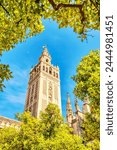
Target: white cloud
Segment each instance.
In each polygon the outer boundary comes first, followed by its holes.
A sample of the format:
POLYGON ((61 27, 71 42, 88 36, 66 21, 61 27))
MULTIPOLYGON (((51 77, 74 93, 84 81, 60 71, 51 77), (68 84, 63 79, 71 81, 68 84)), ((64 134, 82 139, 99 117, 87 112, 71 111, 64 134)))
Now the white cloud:
POLYGON ((29 75, 29 70, 28 69, 22 70, 24 69, 17 67, 19 66, 13 66, 15 65, 11 66, 14 68, 12 68, 13 72, 12 70, 13 74, 13 78, 11 78, 8 82, 7 80, 7 84, 6 82, 7 86, 15 86, 13 87, 17 86, 21 86, 25 84, 27 84, 28 79, 29 75))
POLYGON ((5 83, 6 88, 5 88, 3 93, 2 94, 2 98, 5 100, 15 104, 15 103, 20 104, 24 104, 26 96, 26 91, 28 83, 29 74, 29 70, 27 69, 23 69, 18 67, 18 66, 13 65, 12 64, 11 69, 13 72, 13 78, 10 79, 10 80, 5 83))
POLYGON ((12 103, 23 104, 24 104, 26 96, 26 93, 24 92, 19 92, 13 93, 9 92, 11 93, 7 92, 6 93, 5 99, 12 103))

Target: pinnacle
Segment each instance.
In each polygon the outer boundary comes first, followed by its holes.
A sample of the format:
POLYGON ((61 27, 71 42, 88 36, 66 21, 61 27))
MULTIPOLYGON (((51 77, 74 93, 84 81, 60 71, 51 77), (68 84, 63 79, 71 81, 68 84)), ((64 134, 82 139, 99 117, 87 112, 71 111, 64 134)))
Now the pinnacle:
POLYGON ((71 104, 70 99, 69 93, 67 91, 67 103, 71 104))
POLYGON ((42 55, 45 55, 50 57, 48 50, 46 46, 43 46, 43 50, 42 55))
POLYGON ((43 46, 43 52, 48 52, 48 50, 46 46, 43 46))

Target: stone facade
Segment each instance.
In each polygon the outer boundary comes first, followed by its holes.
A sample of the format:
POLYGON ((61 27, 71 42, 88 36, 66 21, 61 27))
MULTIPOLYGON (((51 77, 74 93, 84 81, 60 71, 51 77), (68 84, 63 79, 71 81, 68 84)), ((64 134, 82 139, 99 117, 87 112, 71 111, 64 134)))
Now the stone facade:
MULTIPOLYGON (((44 110, 47 106, 50 103, 54 103, 58 105, 61 111, 61 103, 60 84, 60 77, 59 70, 58 66, 56 67, 51 64, 51 56, 50 56, 46 47, 44 47, 44 49, 41 56, 40 56, 38 64, 33 67, 30 72, 30 78, 29 78, 27 94, 25 105, 25 111, 30 111, 33 117, 34 116, 38 118, 39 118, 40 111, 44 111, 44 110)), ((70 100, 70 96, 68 94, 67 98, 66 115, 67 124, 68 122, 69 126, 73 128, 73 134, 77 134, 77 135, 81 136, 81 124, 84 119, 85 114, 86 112, 90 112, 90 110, 88 98, 85 99, 83 106, 83 110, 81 111, 79 107, 78 102, 79 101, 75 100, 75 107, 76 111, 73 113, 71 104, 70 100)))
POLYGON ((38 64, 37 64, 32 68, 30 72, 30 76, 28 84, 28 88, 27 93, 25 105, 25 111, 30 111, 32 115, 32 116, 39 117, 40 111, 44 111, 44 110, 47 106, 50 103, 54 103, 58 105, 61 111, 61 101, 60 84, 60 80, 59 67, 57 66, 53 66, 51 63, 51 56, 50 56, 46 47, 44 47, 44 49, 41 56, 40 56, 38 64))
POLYGON ((1 116, 0 117, 0 128, 9 127, 19 128, 20 126, 20 122, 12 119, 1 116))
POLYGON ((70 97, 68 93, 67 98, 66 113, 66 119, 68 124, 72 129, 73 127, 73 134, 77 134, 77 135, 81 136, 81 130, 82 132, 81 126, 83 119, 84 121, 85 113, 89 112, 90 114, 90 108, 88 98, 85 98, 84 103, 82 108, 83 108, 82 112, 79 107, 77 99, 75 101, 75 108, 76 110, 73 114, 72 105, 71 107, 70 97))
MULTIPOLYGON (((25 111, 30 111, 33 117, 39 118, 40 111, 44 111, 47 106, 49 103, 53 103, 58 105, 61 111, 61 115, 62 114, 61 103, 60 83, 60 81, 59 66, 53 66, 51 63, 51 56, 50 56, 46 47, 45 46, 41 56, 40 57, 38 63, 32 68, 30 72, 30 76, 28 84, 27 94, 25 104, 25 111)), ((90 112, 90 110, 88 98, 87 97, 84 101, 83 108, 82 112, 79 107, 78 102, 79 101, 75 100, 75 107, 76 111, 74 113, 72 110, 71 101, 70 103, 70 98, 69 93, 67 97, 66 114, 66 118, 67 122, 72 129, 73 127, 73 134, 77 134, 77 135, 81 136, 81 124, 84 119, 85 115, 85 113, 90 112)), ((0 128, 12 126, 12 127, 19 128, 20 126, 20 122, 15 120, 10 119, 5 117, 0 116, 0 128)))

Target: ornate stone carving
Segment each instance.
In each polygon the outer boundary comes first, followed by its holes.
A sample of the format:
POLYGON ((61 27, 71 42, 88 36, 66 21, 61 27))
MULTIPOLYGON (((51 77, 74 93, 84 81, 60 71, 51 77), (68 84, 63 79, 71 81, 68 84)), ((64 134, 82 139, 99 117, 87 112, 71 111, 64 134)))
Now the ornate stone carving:
POLYGON ((52 91, 53 91, 52 87, 52 83, 50 82, 49 81, 48 90, 48 94, 49 102, 52 102, 52 94, 53 96, 52 91))

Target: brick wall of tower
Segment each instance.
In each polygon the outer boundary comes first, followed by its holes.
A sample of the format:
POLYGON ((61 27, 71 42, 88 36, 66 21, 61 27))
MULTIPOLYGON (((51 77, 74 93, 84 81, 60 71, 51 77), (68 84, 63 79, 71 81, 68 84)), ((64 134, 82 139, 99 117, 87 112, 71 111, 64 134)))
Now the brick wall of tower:
POLYGON ((51 62, 51 58, 49 54, 48 53, 47 49, 44 49, 40 58, 39 57, 39 62, 30 72, 30 76, 28 84, 28 88, 27 93, 25 107, 25 111, 30 111, 33 116, 39 117, 40 111, 43 111, 47 106, 49 102, 54 103, 58 105, 61 111, 61 100, 60 85, 60 81, 59 68, 52 65, 51 62))

